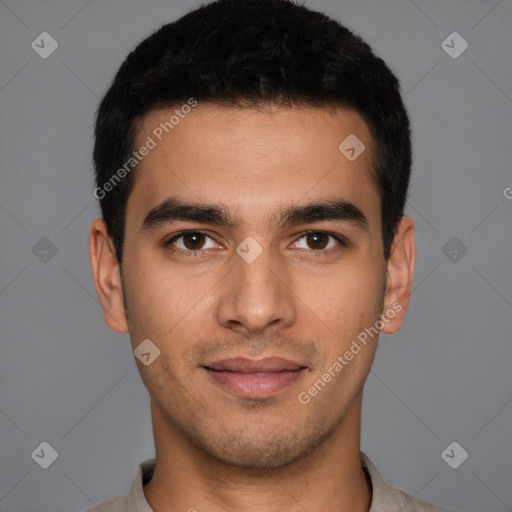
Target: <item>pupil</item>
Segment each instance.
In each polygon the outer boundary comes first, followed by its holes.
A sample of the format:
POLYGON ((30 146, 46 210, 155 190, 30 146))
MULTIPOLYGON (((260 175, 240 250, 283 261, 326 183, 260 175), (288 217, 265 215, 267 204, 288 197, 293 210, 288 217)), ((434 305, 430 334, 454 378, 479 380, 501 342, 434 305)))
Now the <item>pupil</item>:
POLYGON ((185 246, 189 249, 199 249, 202 247, 203 243, 201 243, 201 238, 203 235, 199 233, 193 233, 186 235, 184 238, 184 242, 185 246))
POLYGON ((327 237, 325 234, 319 233, 316 233, 308 235, 308 244, 311 246, 317 246, 312 248, 321 249, 322 249, 326 247, 326 243, 327 237), (318 245, 319 243, 320 247, 318 245))

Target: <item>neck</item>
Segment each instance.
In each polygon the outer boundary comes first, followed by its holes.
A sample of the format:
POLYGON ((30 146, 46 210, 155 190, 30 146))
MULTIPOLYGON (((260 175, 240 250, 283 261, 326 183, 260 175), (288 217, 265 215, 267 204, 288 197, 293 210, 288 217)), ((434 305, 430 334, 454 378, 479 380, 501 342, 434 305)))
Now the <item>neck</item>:
POLYGON ((154 512, 196 511, 221 512, 238 512, 242 511, 259 512, 303 512, 307 510, 322 510, 326 512, 369 512, 371 500, 371 490, 360 462, 360 436, 361 396, 352 405, 337 429, 308 455, 284 468, 254 471, 228 465, 199 450, 189 442, 188 438, 167 422, 157 407, 151 404, 157 464, 152 480, 144 488, 145 497, 154 512))

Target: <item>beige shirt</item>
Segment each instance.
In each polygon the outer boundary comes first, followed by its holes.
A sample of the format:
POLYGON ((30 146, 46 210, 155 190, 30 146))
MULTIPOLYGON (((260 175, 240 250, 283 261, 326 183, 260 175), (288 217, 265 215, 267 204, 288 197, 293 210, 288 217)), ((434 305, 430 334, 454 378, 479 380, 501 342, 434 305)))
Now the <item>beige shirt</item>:
MULTIPOLYGON (((451 512, 446 509, 417 499, 400 490, 387 485, 369 458, 361 451, 361 462, 371 480, 373 489, 371 506, 369 512, 451 512)), ((152 478, 156 463, 156 458, 144 460, 138 467, 131 488, 127 495, 115 498, 87 510, 86 512, 153 512, 145 498, 142 487, 152 478)))

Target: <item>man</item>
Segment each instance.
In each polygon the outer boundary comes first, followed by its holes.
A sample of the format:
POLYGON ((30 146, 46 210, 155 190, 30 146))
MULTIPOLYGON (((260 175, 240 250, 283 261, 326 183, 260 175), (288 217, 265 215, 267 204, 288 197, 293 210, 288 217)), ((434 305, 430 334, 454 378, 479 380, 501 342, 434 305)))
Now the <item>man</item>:
POLYGON ((93 222, 90 235, 90 254, 95 285, 108 327, 117 332, 129 332, 141 377, 150 394, 156 457, 140 464, 129 494, 90 509, 104 512, 249 511, 403 512, 443 510, 388 486, 359 446, 363 385, 370 370, 380 332, 391 334, 399 330, 409 302, 416 257, 413 220, 403 215, 411 168, 410 125, 395 76, 361 39, 328 17, 285 0, 220 0, 204 6, 153 33, 126 58, 98 110, 95 137, 96 196, 100 201, 103 217, 93 222))

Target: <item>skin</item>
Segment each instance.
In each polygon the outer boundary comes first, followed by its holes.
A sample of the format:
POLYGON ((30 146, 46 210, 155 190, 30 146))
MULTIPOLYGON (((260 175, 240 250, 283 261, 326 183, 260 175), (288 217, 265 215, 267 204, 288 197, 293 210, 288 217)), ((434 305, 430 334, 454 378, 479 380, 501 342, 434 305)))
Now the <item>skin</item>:
MULTIPOLYGON (((362 390, 373 361, 377 343, 377 335, 306 405, 299 402, 298 393, 308 390, 351 345, 357 336, 397 303, 403 307, 380 330, 389 335, 399 330, 408 305, 416 258, 413 219, 403 216, 387 263, 383 255, 379 194, 371 174, 371 135, 359 114, 351 109, 278 108, 244 110, 200 104, 139 163, 134 187, 127 204, 122 273, 115 257, 114 248, 102 219, 95 219, 90 230, 90 255, 95 286, 108 326, 116 332, 129 332, 133 349, 148 337, 162 352, 148 367, 135 359, 150 396, 157 465, 153 478, 144 488, 144 494, 154 511, 259 512, 321 510, 328 512, 368 512, 372 492, 359 461, 362 390), (241 398, 225 391, 201 368, 206 362, 235 356, 259 359, 270 356, 284 357, 308 367, 298 381, 266 399, 241 398), (205 222, 177 221, 140 230, 147 212, 171 195, 187 202, 223 204, 237 218, 236 226, 212 225, 205 222), (279 208, 334 198, 353 202, 369 220, 367 232, 346 221, 321 221, 291 226, 279 226, 275 221, 279 208), (365 143, 366 149, 353 163, 340 153, 337 146, 351 133, 365 143), (236 254, 237 246, 250 235, 264 250, 251 264, 236 254), (311 241, 303 231, 326 231, 348 238, 348 248, 329 238, 311 241), (177 239, 172 247, 163 244, 182 230, 200 230, 208 235, 191 245, 190 238, 177 239)), ((143 144, 154 128, 173 114, 172 110, 150 112, 139 125, 136 148, 143 144)))

